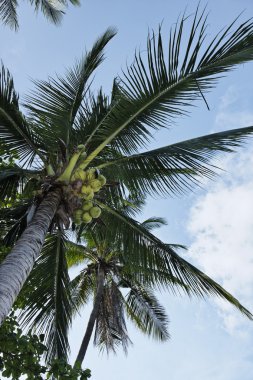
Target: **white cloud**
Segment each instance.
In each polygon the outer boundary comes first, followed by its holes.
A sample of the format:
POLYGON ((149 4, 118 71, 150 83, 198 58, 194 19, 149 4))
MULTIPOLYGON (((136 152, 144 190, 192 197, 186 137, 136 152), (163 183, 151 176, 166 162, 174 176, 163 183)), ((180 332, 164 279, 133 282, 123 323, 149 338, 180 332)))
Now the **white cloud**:
POLYGON ((227 90, 225 94, 221 97, 220 106, 220 110, 226 109, 230 106, 235 104, 238 100, 238 91, 236 87, 234 86, 230 86, 227 90))
MULTIPOLYGON (((240 95, 246 90, 243 88, 239 89, 234 86, 230 86, 227 90, 225 94, 221 97, 220 102, 219 110, 215 119, 215 129, 216 131, 228 129, 239 128, 248 126, 253 124, 253 113, 251 110, 245 109, 245 105, 243 103, 244 98, 240 95)), ((252 94, 250 92, 249 96, 252 94)))
POLYGON ((216 124, 220 130, 237 128, 249 126, 253 124, 253 113, 251 112, 238 111, 229 113, 222 111, 220 111, 217 116, 216 119, 216 124))
MULTIPOLYGON (((219 282, 253 312, 253 164, 252 143, 249 147, 232 158, 230 157, 225 159, 222 166, 227 172, 208 192, 196 199, 190 211, 188 223, 188 229, 192 238, 192 243, 189 250, 191 256, 198 265, 208 274, 219 282)), ((230 109, 236 96, 230 91, 221 103, 220 111, 216 119, 216 127, 224 129, 243 126, 253 123, 253 115, 249 112, 237 112, 230 109)), ((236 331, 243 335, 248 322, 226 302, 218 299, 217 304, 223 319, 225 328, 231 333, 236 331)))
MULTIPOLYGON (((203 196, 196 200, 195 204, 191 208, 188 226, 190 233, 193 238, 193 242, 190 248, 191 256, 203 269, 207 273, 221 283, 224 287, 235 295, 253 311, 253 160, 249 158, 249 152, 241 154, 239 163, 234 158, 227 163, 227 170, 233 175, 230 180, 225 179, 221 181, 203 196)), ((219 301, 218 304, 222 308, 226 327, 231 331, 239 326, 241 319, 236 313, 231 314, 232 310, 229 306, 219 301)))

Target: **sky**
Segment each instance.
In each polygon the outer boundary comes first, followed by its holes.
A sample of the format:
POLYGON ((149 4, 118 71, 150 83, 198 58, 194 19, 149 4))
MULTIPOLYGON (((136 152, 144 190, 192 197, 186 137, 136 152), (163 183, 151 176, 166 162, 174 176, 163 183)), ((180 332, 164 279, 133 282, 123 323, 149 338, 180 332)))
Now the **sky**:
MULTIPOLYGON (((191 16, 199 1, 139 0, 118 1, 85 0, 78 9, 70 6, 60 28, 49 24, 41 15, 35 16, 31 7, 25 3, 19 4, 20 28, 17 34, 0 24, 1 59, 13 74, 16 86, 22 98, 32 87, 31 79, 47 79, 48 75, 62 74, 92 43, 108 26, 115 26, 119 32, 106 49, 106 59, 94 80, 94 86, 102 86, 109 93, 113 79, 127 64, 132 62, 136 48, 144 52, 148 30, 157 30, 161 22, 165 44, 170 26, 175 23, 179 14, 185 10, 191 16)), ((129 324, 129 332, 133 345, 126 356, 119 350, 116 356, 99 353, 97 349, 90 346, 83 366, 92 369, 92 380, 129 380, 151 379, 176 380, 253 380, 253 323, 240 315, 238 311, 217 299, 202 300, 165 294, 159 295, 160 302, 166 307, 170 321, 170 341, 161 344, 143 336, 129 324)), ((249 142, 235 154, 221 158, 218 164, 223 169, 215 182, 205 181, 202 188, 194 188, 192 193, 176 198, 149 199, 142 217, 161 216, 168 220, 168 225, 157 231, 157 235, 166 242, 188 245, 188 253, 183 253, 184 257, 219 282, 253 312, 253 154, 253 142, 249 142)), ((149 149, 197 136, 229 129, 253 125, 253 91, 252 80, 253 62, 238 68, 220 81, 217 87, 207 95, 210 112, 203 102, 198 102, 188 117, 181 118, 168 130, 157 133, 149 149)), ((253 12, 252 0, 212 0, 206 5, 209 13, 208 39, 229 23, 242 12, 241 21, 250 18, 253 12)), ((72 351, 71 360, 75 359, 90 311, 89 305, 74 322, 70 337, 72 351)), ((202 8, 207 3, 201 3, 202 8)))

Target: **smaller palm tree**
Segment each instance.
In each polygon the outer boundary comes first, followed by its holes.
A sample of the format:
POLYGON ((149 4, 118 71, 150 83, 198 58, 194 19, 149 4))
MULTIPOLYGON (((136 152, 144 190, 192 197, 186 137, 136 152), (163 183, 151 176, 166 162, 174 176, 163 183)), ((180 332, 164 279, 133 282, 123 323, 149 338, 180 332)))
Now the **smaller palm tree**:
MULTIPOLYGON (((126 260, 123 247, 117 242, 108 242, 104 236, 96 236, 90 232, 86 238, 87 245, 78 249, 69 250, 70 265, 85 263, 85 268, 72 281, 72 292, 74 303, 80 307, 87 303, 89 298, 93 296, 93 306, 79 352, 75 362, 81 364, 85 356, 93 332, 95 331, 94 344, 102 349, 115 352, 116 348, 121 345, 126 353, 130 340, 127 332, 126 321, 126 316, 144 333, 162 342, 169 338, 168 327, 168 318, 164 309, 156 298, 152 282, 147 279, 151 276, 149 269, 141 264, 137 267, 126 260)), ((152 218, 142 224, 148 229, 165 224, 162 219, 152 218)), ((171 283, 180 283, 167 272, 167 281, 171 283)), ((159 269, 155 269, 154 279, 155 275, 159 276, 159 269)))
MULTIPOLYGON (((126 314, 141 331, 159 340, 164 341, 170 337, 167 328, 168 320, 164 308, 160 305, 154 293, 155 284, 167 282, 167 287, 185 286, 168 271, 151 267, 125 256, 126 252, 120 238, 115 235, 114 242, 105 225, 98 230, 97 228, 83 232, 82 244, 75 243, 60 231, 48 236, 41 255, 32 272, 15 305, 16 309, 23 309, 20 314, 22 325, 38 332, 45 334, 45 343, 48 349, 46 359, 47 363, 56 358, 66 358, 69 347, 67 335, 69 327, 75 314, 93 297, 93 307, 77 360, 76 362, 82 362, 89 344, 92 333, 95 329, 95 344, 109 351, 115 351, 116 347, 121 345, 126 352, 130 340, 128 336, 125 319, 126 314), (85 266, 71 282, 68 271, 78 265, 85 266)), ((140 225, 147 231, 165 224, 164 218, 151 218, 140 225)), ((130 203, 125 208, 124 213, 129 213, 131 208, 130 203)), ((132 213, 140 210, 138 206, 132 213)))
POLYGON ((162 254, 162 250, 175 250, 185 247, 178 245, 164 244, 152 235, 152 229, 165 224, 164 219, 153 217, 142 223, 135 222, 130 216, 134 216, 141 211, 141 205, 134 205, 126 199, 124 208, 120 208, 121 217, 128 220, 128 225, 124 232, 127 236, 125 240, 116 230, 112 218, 110 228, 102 220, 91 228, 81 232, 82 236, 81 244, 73 242, 59 230, 48 236, 40 257, 37 261, 33 270, 18 300, 17 307, 23 309, 20 316, 23 326, 34 329, 38 332, 45 334, 45 343, 48 348, 46 360, 48 362, 55 358, 67 357, 69 348, 68 339, 68 329, 76 313, 93 297, 93 307, 79 352, 76 361, 80 365, 84 358, 93 332, 95 331, 94 343, 99 347, 108 351, 115 351, 119 345, 126 351, 130 341, 126 326, 126 316, 144 333, 163 342, 169 338, 168 327, 168 318, 163 307, 159 303, 154 292, 158 290, 168 290, 173 294, 179 294, 183 292, 190 296, 204 296, 216 295, 230 302, 245 315, 252 319, 251 314, 230 294, 217 283, 189 263, 177 256, 181 270, 172 271, 169 256, 162 254), (146 246, 145 250, 139 251, 138 245, 130 244, 132 237, 131 224, 140 229, 146 237, 141 243, 146 246), (85 266, 74 279, 70 280, 68 270, 78 265, 85 266), (191 268, 190 283, 184 273, 187 266, 191 268))
MULTIPOLYGON (((65 12, 64 12, 69 2, 74 5, 78 5, 80 4, 79 0, 29 0, 32 6, 34 6, 36 12, 41 11, 49 20, 55 24, 59 24, 65 12)), ((17 9, 18 4, 17 0, 0 0, 0 18, 4 24, 5 24, 16 30, 19 28, 17 9)))

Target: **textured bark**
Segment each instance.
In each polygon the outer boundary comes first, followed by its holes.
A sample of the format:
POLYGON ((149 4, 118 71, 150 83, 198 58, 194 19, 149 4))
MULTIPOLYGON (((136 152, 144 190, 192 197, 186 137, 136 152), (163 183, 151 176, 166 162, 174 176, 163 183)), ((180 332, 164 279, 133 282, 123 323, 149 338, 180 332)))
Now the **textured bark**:
POLYGON ((104 282, 105 276, 104 271, 101 267, 98 272, 97 285, 97 289, 96 296, 94 302, 93 309, 90 316, 85 334, 81 344, 80 349, 75 362, 75 367, 78 363, 82 364, 83 361, 88 347, 93 330, 99 311, 99 308, 101 300, 103 295, 104 287, 104 282))
POLYGON ((61 199, 61 192, 59 188, 57 190, 50 192, 41 203, 31 222, 27 227, 8 256, 0 266, 0 326, 11 309, 13 304, 32 269, 35 261, 39 255, 48 230, 56 211, 61 199))

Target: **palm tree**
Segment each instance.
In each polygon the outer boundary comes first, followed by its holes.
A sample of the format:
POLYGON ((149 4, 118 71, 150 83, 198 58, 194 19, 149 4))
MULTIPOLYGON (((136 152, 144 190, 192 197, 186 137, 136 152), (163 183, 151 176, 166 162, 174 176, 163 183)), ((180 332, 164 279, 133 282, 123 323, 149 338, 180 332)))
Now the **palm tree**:
POLYGON ((219 77, 237 65, 253 59, 253 25, 251 21, 244 22, 232 32, 234 22, 204 49, 206 18, 204 12, 200 14, 196 10, 185 52, 181 49, 183 30, 186 21, 184 16, 171 32, 169 43, 169 64, 165 63, 161 33, 149 36, 147 42, 147 64, 140 54, 135 56, 135 61, 121 77, 115 78, 111 97, 105 96, 101 89, 96 96, 91 91, 91 76, 104 57, 104 48, 115 34, 115 30, 109 29, 98 39, 91 50, 67 72, 66 77, 35 82, 36 89, 32 95, 26 97, 24 105, 27 114, 21 112, 12 77, 3 66, 0 81, 0 143, 4 145, 6 152, 18 152, 19 162, 0 173, 0 195, 2 199, 17 195, 19 200, 15 206, 1 210, 1 220, 8 232, 5 241, 15 244, 11 252, 0 266, 0 324, 7 315, 41 251, 46 236, 50 231, 54 235, 70 228, 70 220, 77 219, 80 234, 86 229, 102 223, 110 227, 108 234, 116 235, 124 245, 126 254, 133 260, 146 262, 148 253, 153 252, 150 265, 155 266, 162 257, 171 273, 186 284, 189 292, 202 295, 206 293, 220 293, 209 285, 209 281, 178 255, 172 247, 166 246, 135 221, 116 209, 128 193, 134 199, 140 195, 182 193, 204 177, 212 177, 215 169, 211 161, 218 152, 231 152, 253 132, 253 126, 209 135, 140 153, 151 137, 151 130, 165 127, 173 122, 174 118, 186 113, 186 107, 213 87, 219 77), (92 221, 84 215, 82 224, 78 209, 93 196, 95 190, 93 202, 97 215, 102 211, 100 218, 92 221), (91 189, 91 181, 98 185, 98 176, 100 185, 91 189))
MULTIPOLYGON (((165 341, 169 338, 168 327, 168 318, 164 309, 159 303, 154 293, 153 284, 163 268, 153 270, 151 281, 150 268, 140 264, 138 269, 125 259, 124 249, 121 242, 107 242, 105 235, 90 233, 86 238, 87 245, 85 247, 73 245, 69 252, 70 260, 70 265, 83 263, 87 264, 81 273, 72 280, 72 298, 78 308, 87 303, 89 296, 93 296, 93 307, 75 364, 82 364, 91 338, 92 332, 95 331, 94 344, 103 349, 115 352, 116 348, 121 345, 126 353, 130 340, 127 331, 125 314, 142 332, 160 341, 165 341)), ((165 221, 155 218, 151 218, 142 224, 147 230, 163 225, 165 221)), ((163 273, 164 277, 167 277, 167 286, 179 286, 179 281, 172 277, 170 273, 163 273)))
MULTIPOLYGON (((121 344, 125 352, 130 341, 127 332, 124 313, 126 312, 136 326, 144 332, 160 340, 166 340, 169 336, 167 329, 167 317, 164 310, 157 300, 151 288, 151 283, 148 279, 149 270, 141 265, 137 273, 129 261, 125 260, 121 246, 121 242, 106 242, 106 230, 98 232, 90 231, 85 233, 85 239, 86 245, 73 243, 65 238, 65 245, 61 261, 65 261, 64 267, 70 269, 77 265, 86 267, 71 281, 65 282, 65 291, 60 294, 53 294, 53 271, 56 266, 52 258, 52 251, 46 247, 52 242, 52 236, 50 236, 43 249, 42 255, 31 274, 22 294, 17 306, 23 308, 20 318, 23 322, 23 326, 27 327, 45 334, 45 343, 49 348, 46 359, 50 362, 54 357, 66 357, 68 349, 67 331, 69 326, 64 326, 65 321, 59 322, 67 314, 63 294, 69 294, 69 306, 68 313, 71 319, 87 301, 91 296, 95 301, 77 361, 82 362, 95 326, 95 341, 100 347, 104 346, 109 352, 121 344), (128 296, 123 295, 121 289, 131 288, 128 296), (65 333, 64 344, 60 345, 60 337, 65 333), (56 297, 59 309, 57 315, 55 311, 56 297), (40 285, 43 278, 43 290, 40 285), (45 304, 45 298, 50 302, 45 304)), ((145 228, 161 225, 164 221, 153 218, 144 223, 145 228)), ((178 281, 173 279, 170 274, 166 272, 167 286, 175 286, 178 281)))
MULTIPOLYGON (((68 339, 68 329, 76 313, 92 298, 93 302, 93 307, 76 361, 76 365, 82 363, 88 347, 93 331, 95 331, 94 343, 101 349, 105 348, 108 352, 115 351, 119 345, 126 351, 130 341, 127 331, 125 315, 136 327, 146 334, 161 341, 169 339, 168 326, 168 317, 156 297, 154 291, 169 290, 172 294, 205 295, 216 294, 231 303, 247 316, 251 317, 250 313, 230 294, 214 281, 196 268, 192 267, 192 275, 199 280, 199 291, 192 291, 187 282, 172 273, 164 255, 157 260, 152 249, 145 252, 144 257, 135 259, 139 252, 134 252, 130 256, 126 240, 122 244, 122 238, 110 234, 107 225, 95 226, 91 229, 82 233, 81 245, 69 240, 60 233, 48 236, 41 255, 36 264, 18 300, 16 307, 22 310, 20 316, 23 327, 45 334, 45 343, 48 348, 46 360, 50 363, 53 358, 67 358, 69 348, 68 339), (81 267, 80 272, 71 282, 67 270, 76 266, 81 267)), ((153 217, 138 225, 146 234, 150 234, 152 230, 165 224, 164 219, 153 217)), ((136 216, 141 210, 141 205, 133 204, 127 200, 125 206, 120 209, 122 217, 136 216)), ((156 248, 157 253, 162 245, 164 250, 184 248, 178 245, 165 244, 161 242, 156 248)))
MULTIPOLYGON (((65 10, 68 5, 68 0, 29 0, 32 6, 34 7, 36 12, 40 10, 49 20, 55 24, 59 24, 65 12, 65 10)), ((0 0, 0 18, 4 24, 8 25, 11 29, 17 30, 19 27, 17 9, 18 4, 17 0, 0 0)), ((69 0, 71 4, 76 5, 80 5, 79 0, 69 0)))

